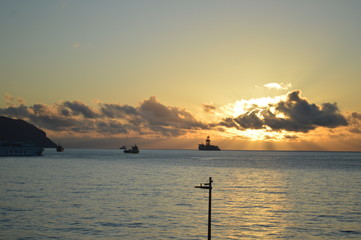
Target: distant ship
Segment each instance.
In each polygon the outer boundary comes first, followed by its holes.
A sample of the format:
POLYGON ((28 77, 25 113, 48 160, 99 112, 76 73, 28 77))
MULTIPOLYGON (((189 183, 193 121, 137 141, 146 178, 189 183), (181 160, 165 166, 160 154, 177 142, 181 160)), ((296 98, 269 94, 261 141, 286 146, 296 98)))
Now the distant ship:
POLYGON ((132 149, 126 149, 125 148, 124 153, 139 153, 139 149, 137 145, 135 145, 130 148, 132 149))
POLYGON ((41 156, 44 149, 35 145, 31 143, 18 142, 5 140, 6 139, 0 139, 0 156, 41 156))
POLYGON ((218 151, 222 150, 217 146, 215 145, 211 145, 210 142, 210 137, 208 136, 206 140, 206 144, 199 144, 198 148, 199 150, 214 151, 218 151))
POLYGON ((122 145, 124 146, 119 147, 119 149, 126 149, 126 146, 122 145))
POLYGON ((58 144, 56 148, 57 152, 63 152, 64 151, 64 147, 62 145, 58 144))

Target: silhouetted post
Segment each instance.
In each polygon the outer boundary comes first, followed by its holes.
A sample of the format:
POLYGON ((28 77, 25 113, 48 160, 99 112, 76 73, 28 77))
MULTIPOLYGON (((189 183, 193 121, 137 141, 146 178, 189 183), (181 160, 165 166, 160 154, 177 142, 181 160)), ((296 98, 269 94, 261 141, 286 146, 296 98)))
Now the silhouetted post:
POLYGON ((195 188, 209 189, 209 196, 208 213, 208 240, 211 240, 211 202, 212 196, 211 198, 212 192, 212 183, 213 181, 211 177, 209 177, 209 182, 204 184, 200 184, 200 186, 195 186, 195 188))

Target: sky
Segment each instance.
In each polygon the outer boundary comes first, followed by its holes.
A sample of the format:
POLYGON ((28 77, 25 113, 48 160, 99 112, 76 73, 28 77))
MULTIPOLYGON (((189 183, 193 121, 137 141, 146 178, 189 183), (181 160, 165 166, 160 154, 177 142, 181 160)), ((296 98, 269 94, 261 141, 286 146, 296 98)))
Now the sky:
POLYGON ((172 149, 195 149, 209 134, 213 143, 226 150, 300 150, 361 151, 361 108, 359 92, 361 88, 361 13, 361 0, 308 0, 302 1, 285 0, 165 1, 102 1, 80 0, 76 1, 2 0, 0 4, 0 115, 27 121, 44 130, 53 141, 62 143, 65 147, 112 148, 137 143, 141 148, 172 149))

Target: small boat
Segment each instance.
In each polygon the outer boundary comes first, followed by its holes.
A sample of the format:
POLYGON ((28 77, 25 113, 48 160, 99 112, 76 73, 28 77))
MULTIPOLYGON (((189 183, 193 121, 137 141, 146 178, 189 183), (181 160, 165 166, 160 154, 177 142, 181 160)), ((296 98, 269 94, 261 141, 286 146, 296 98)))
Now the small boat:
POLYGON ((9 141, 4 139, 0 139, 0 156, 41 156, 44 149, 32 143, 28 143, 13 141, 9 141))
POLYGON ((124 153, 139 153, 139 149, 137 145, 135 145, 130 148, 132 149, 126 149, 125 148, 124 153))
POLYGON ((126 146, 124 144, 123 146, 119 147, 119 149, 126 149, 126 146))
POLYGON ((222 150, 217 146, 215 145, 211 145, 210 142, 211 141, 209 135, 206 140, 206 144, 199 144, 198 148, 199 150, 212 151, 218 151, 222 150))
POLYGON ((58 144, 56 148, 57 152, 63 152, 64 151, 64 147, 59 144, 58 144))

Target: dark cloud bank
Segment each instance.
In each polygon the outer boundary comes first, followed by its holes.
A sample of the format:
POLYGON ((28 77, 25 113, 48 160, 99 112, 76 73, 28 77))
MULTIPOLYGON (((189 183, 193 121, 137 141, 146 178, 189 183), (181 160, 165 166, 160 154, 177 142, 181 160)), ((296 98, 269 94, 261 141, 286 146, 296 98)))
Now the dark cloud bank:
POLYGON ((104 134, 120 134, 135 133, 139 135, 148 135, 157 134, 163 136, 178 136, 192 130, 207 129, 207 125, 197 120, 188 112, 184 109, 166 106, 157 101, 155 97, 152 97, 144 101, 136 108, 128 105, 114 104, 99 104, 99 108, 95 109, 79 101, 68 101, 52 106, 41 104, 30 106, 21 105, 16 107, 11 107, 0 109, 0 115, 27 120, 41 128, 56 131, 67 131, 79 133, 89 133, 96 132, 104 134))
MULTIPOLYGON (((154 96, 142 102, 136 107, 119 104, 110 104, 100 103, 96 109, 78 101, 66 101, 51 106, 42 104, 36 104, 32 106, 19 105, 0 109, 0 115, 26 120, 45 130, 81 133, 96 133, 100 135, 144 135, 167 137, 176 137, 190 132, 205 129, 236 128, 240 130, 251 129, 265 129, 269 131, 278 131, 283 130, 295 132, 307 132, 318 127, 334 128, 348 125, 349 121, 360 122, 360 114, 354 113, 348 121, 340 112, 336 104, 325 103, 320 106, 309 102, 307 99, 301 97, 300 91, 292 91, 287 96, 286 100, 264 107, 254 106, 245 113, 234 118, 226 118, 218 123, 205 123, 198 120, 185 109, 163 105, 154 96)), ((211 113, 216 107, 209 105, 204 105, 205 112, 211 113)))

